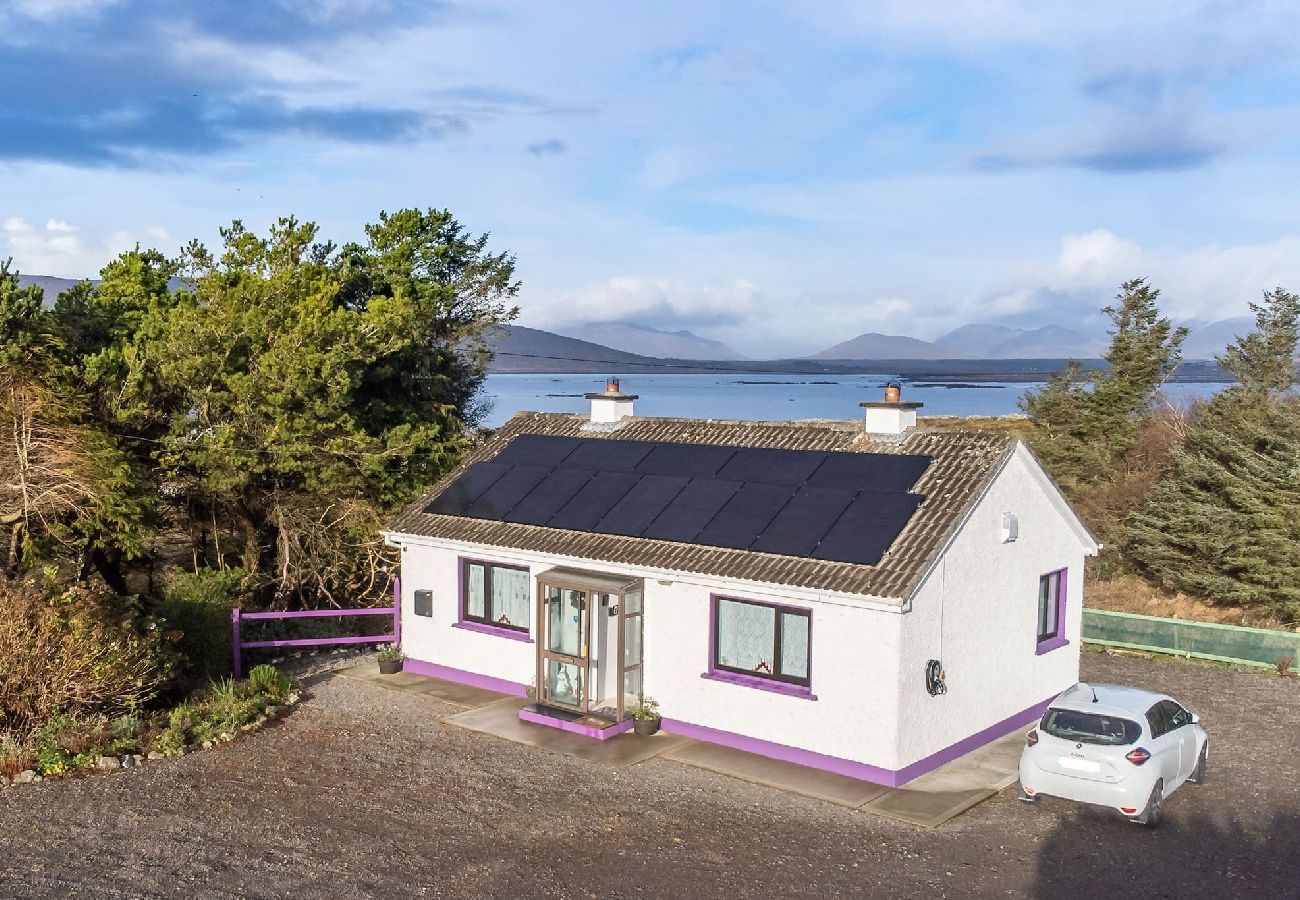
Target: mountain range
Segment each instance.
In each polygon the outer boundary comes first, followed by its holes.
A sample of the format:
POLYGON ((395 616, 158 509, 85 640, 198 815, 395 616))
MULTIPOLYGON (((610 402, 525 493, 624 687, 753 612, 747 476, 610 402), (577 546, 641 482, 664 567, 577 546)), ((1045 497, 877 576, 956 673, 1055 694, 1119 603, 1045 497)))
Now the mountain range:
MULTIPOLYGON (((728 345, 683 330, 669 331, 645 325, 617 322, 597 322, 567 326, 561 334, 511 324, 488 341, 501 352, 492 369, 500 372, 557 371, 568 361, 581 360, 599 368, 614 364, 651 367, 663 360, 688 361, 742 362, 747 359, 728 345)), ((1028 329, 987 323, 963 325, 931 342, 908 336, 868 332, 799 359, 825 361, 896 360, 1009 360, 1096 359, 1103 352, 1109 339, 1103 334, 1090 334, 1054 324, 1028 329)), ((1185 360, 1212 360, 1238 335, 1248 333, 1255 323, 1251 317, 1236 317, 1193 327, 1183 347, 1185 360)), ((20 284, 37 284, 45 291, 45 305, 52 305, 57 295, 75 285, 78 280, 44 275, 19 275, 20 284)), ((173 290, 183 284, 173 279, 173 290)), ((774 358, 792 359, 775 353, 774 358)))
POLYGON ((698 360, 739 360, 745 357, 723 343, 698 336, 686 330, 671 332, 649 326, 617 322, 597 322, 574 326, 560 330, 562 334, 627 352, 656 357, 698 360))

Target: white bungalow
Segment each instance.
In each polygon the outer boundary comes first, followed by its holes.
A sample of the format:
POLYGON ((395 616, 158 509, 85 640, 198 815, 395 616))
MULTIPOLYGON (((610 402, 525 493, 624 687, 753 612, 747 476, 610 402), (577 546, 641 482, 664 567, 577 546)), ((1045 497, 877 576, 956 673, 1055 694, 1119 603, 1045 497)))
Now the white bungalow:
POLYGON ((918 428, 915 403, 902 403, 894 387, 859 420, 779 423, 636 417, 631 397, 612 380, 604 393, 591 394, 591 416, 521 412, 389 528, 387 539, 402 550, 401 603, 406 670, 536 699, 519 714, 528 720, 607 739, 628 729, 631 709, 645 696, 660 702, 664 730, 886 785, 900 785, 1037 717, 1050 698, 1078 681, 1084 559, 1099 547, 1024 443, 997 431, 918 428))

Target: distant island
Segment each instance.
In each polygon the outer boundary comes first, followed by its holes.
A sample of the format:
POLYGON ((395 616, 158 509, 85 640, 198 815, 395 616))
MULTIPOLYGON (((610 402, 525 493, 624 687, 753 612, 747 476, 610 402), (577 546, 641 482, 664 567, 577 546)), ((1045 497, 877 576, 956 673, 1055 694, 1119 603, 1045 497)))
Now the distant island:
MULTIPOLYGON (((495 374, 628 373, 684 374, 718 372, 741 374, 794 374, 825 375, 890 374, 913 380, 960 382, 980 381, 1037 382, 1060 370, 1068 360, 1063 356, 1044 358, 903 358, 884 356, 868 358, 798 358, 759 360, 741 359, 691 359, 642 355, 538 329, 512 325, 500 329, 488 338, 495 354, 488 371, 495 374)), ((1171 380, 1183 382, 1228 382, 1233 378, 1212 361, 1188 360, 1181 365, 1171 380)), ((1104 368, 1107 364, 1098 357, 1081 360, 1087 368, 1104 368)))

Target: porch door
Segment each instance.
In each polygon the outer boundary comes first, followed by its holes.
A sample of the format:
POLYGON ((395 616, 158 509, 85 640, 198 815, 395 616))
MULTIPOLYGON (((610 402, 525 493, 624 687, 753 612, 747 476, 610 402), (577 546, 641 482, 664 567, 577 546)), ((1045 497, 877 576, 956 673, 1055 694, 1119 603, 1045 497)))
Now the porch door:
POLYGON ((589 668, 590 642, 588 606, 589 596, 586 591, 542 585, 542 631, 539 649, 539 699, 542 703, 579 712, 587 712, 588 693, 585 681, 589 668))

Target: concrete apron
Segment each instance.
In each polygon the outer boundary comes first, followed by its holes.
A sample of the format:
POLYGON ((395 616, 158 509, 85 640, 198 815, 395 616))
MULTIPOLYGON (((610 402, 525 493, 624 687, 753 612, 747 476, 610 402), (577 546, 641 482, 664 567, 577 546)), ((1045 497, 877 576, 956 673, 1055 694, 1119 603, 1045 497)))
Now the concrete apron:
POLYGON ((381 677, 372 661, 340 672, 346 677, 391 690, 431 697, 466 709, 443 720, 450 724, 600 764, 619 767, 643 762, 656 756, 739 779, 923 827, 934 828, 1015 783, 1024 729, 1018 729, 896 789, 675 735, 660 734, 646 739, 629 734, 602 741, 519 720, 517 712, 531 701, 407 672, 381 677))

